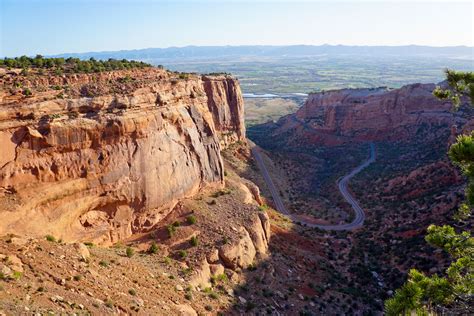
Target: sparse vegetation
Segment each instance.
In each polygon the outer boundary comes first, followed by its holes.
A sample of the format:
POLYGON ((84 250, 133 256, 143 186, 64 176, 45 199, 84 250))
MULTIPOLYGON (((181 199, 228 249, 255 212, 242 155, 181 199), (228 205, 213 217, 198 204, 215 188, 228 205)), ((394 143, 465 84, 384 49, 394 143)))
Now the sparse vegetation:
MULTIPOLYGON (((447 225, 440 226, 429 225, 425 239, 428 243, 447 252, 453 259, 443 278, 436 274, 428 276, 416 269, 411 269, 406 283, 400 288, 396 290, 393 298, 388 299, 385 303, 385 311, 387 315, 395 315, 415 313, 419 314, 438 313, 468 314, 473 304, 474 280, 474 239, 469 231, 457 232, 453 226, 447 225)), ((453 163, 460 168, 469 181, 466 191, 466 201, 462 203, 456 215, 457 220, 461 222, 471 217, 471 213, 474 206, 474 131, 470 135, 459 135, 457 141, 449 148, 449 156, 453 163)), ((455 107, 459 106, 462 97, 470 97, 471 104, 474 105, 474 73, 458 72, 447 70, 446 75, 450 88, 445 90, 438 87, 433 93, 439 98, 451 100, 455 107)))
POLYGON ((170 265, 171 263, 171 258, 167 256, 165 256, 164 258, 163 256, 163 261, 165 264, 170 265))
POLYGON ((149 255, 150 254, 154 254, 158 253, 159 249, 157 243, 153 241, 150 246, 148 250, 149 255))
POLYGON ((109 265, 110 264, 106 261, 102 260, 99 262, 99 266, 104 267, 108 267, 109 265))
POLYGON ((254 271, 257 270, 257 266, 256 265, 252 263, 253 264, 251 264, 246 268, 250 271, 254 271))
POLYGON ((135 253, 134 249, 130 247, 127 247, 126 250, 126 256, 129 258, 133 257, 135 253))
POLYGON ((50 235, 46 235, 45 238, 47 241, 52 242, 56 242, 56 238, 54 236, 50 235))
POLYGON ((112 309, 113 308, 115 307, 115 304, 109 299, 108 298, 105 302, 105 306, 112 309))
POLYGON ((23 93, 23 95, 27 96, 31 96, 32 94, 32 92, 29 88, 25 88, 22 93, 23 93))
POLYGON ((189 215, 187 218, 187 220, 188 224, 192 225, 196 223, 197 221, 196 217, 193 215, 189 215))
POLYGON ((187 251, 185 250, 180 250, 178 253, 179 257, 182 259, 186 258, 187 256, 187 251))
POLYGON ((76 281, 80 281, 82 279, 82 275, 74 275, 73 280, 76 281))
POLYGON ((227 282, 228 280, 227 274, 223 273, 222 274, 214 275, 211 278, 211 282, 212 284, 216 284, 220 282, 227 282))
POLYGON ((195 247, 199 245, 198 244, 199 242, 197 237, 196 236, 192 236, 190 240, 190 242, 191 246, 195 247))
POLYGON ((174 235, 176 231, 176 226, 172 225, 167 225, 166 227, 169 239, 170 237, 171 239, 174 235))
POLYGON ((13 271, 12 275, 12 279, 15 280, 19 280, 22 276, 24 274, 19 271, 13 271))

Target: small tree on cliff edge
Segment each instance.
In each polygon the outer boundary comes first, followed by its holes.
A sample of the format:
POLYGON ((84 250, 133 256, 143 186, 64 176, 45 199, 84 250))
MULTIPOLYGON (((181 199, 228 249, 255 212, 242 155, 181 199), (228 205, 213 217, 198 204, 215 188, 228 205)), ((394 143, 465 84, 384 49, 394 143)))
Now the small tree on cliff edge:
MULTIPOLYGON (((394 297, 385 301, 385 310, 387 315, 408 315, 413 313, 424 315, 437 312, 453 314, 469 314, 473 312, 474 300, 474 239, 468 231, 457 233, 453 226, 446 225, 440 226, 430 225, 427 230, 426 241, 432 245, 448 252, 452 258, 452 262, 443 277, 437 275, 427 276, 414 268, 410 270, 407 281, 401 288, 396 290, 394 297)), ((469 221, 474 207, 474 131, 469 135, 460 135, 455 143, 450 147, 448 155, 454 165, 460 168, 462 172, 467 178, 466 198, 455 215, 455 219, 461 221, 469 221)), ((433 94, 441 99, 450 99, 456 108, 460 106, 462 97, 470 97, 471 104, 474 105, 474 72, 459 72, 447 70, 446 75, 449 88, 444 90, 437 86, 433 94)))

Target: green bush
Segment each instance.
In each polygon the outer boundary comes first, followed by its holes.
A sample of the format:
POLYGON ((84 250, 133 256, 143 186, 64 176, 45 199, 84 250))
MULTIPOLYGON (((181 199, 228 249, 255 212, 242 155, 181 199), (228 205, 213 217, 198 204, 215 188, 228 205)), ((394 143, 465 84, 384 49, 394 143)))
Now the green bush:
POLYGON ((46 235, 45 238, 47 241, 52 242, 56 242, 56 238, 54 236, 50 235, 46 235))
POLYGON ((176 231, 176 226, 172 225, 167 225, 166 229, 167 227, 168 236, 169 238, 173 237, 176 231))
POLYGON ((196 246, 197 246, 199 242, 197 237, 196 236, 192 236, 194 237, 191 237, 190 242, 191 246, 195 247, 196 246))
POLYGON ((156 243, 156 242, 153 241, 150 246, 148 250, 149 255, 150 254, 154 254, 158 253, 159 248, 158 247, 156 243))
POLYGON ((32 92, 29 88, 25 88, 22 93, 23 93, 23 95, 27 96, 31 96, 32 94, 32 92))
POLYGON ((187 257, 187 251, 185 250, 180 250, 178 253, 178 255, 181 256, 179 257, 183 259, 187 257))
POLYGON ((213 275, 211 278, 211 282, 212 284, 216 284, 220 282, 227 282, 228 280, 227 274, 223 273, 218 275, 213 275))
POLYGON ((14 271, 12 275, 12 279, 17 280, 21 278, 23 274, 21 273, 23 272, 15 271, 14 271))
POLYGON ((130 247, 127 247, 126 250, 126 256, 129 258, 133 257, 133 256, 135 253, 134 249, 130 247))
POLYGON ((106 261, 101 261, 100 260, 99 265, 103 267, 108 267, 109 265, 110 264, 106 261))
POLYGON ((193 215, 189 215, 187 218, 187 220, 188 224, 192 225, 196 223, 197 221, 196 217, 193 215))

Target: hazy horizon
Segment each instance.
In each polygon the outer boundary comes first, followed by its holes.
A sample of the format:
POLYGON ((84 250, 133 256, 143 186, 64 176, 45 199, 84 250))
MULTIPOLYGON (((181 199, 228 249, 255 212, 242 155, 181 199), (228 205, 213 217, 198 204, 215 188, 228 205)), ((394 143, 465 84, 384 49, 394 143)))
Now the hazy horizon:
POLYGON ((209 1, 157 1, 104 0, 100 1, 30 0, 21 1, 3 0, 1 4, 1 29, 0 56, 41 55, 55 55, 60 54, 196 46, 249 46, 262 45, 283 46, 304 45, 387 46, 404 46, 411 45, 441 47, 466 46, 473 47, 472 14, 473 5, 469 2, 432 2, 426 1, 393 3, 388 1, 367 2, 354 0, 346 2, 304 1, 209 1))
MULTIPOLYGON (((47 56, 58 56, 72 54, 104 53, 110 52, 133 51, 137 51, 159 49, 179 49, 197 47, 201 48, 224 47, 234 48, 243 47, 296 47, 300 46, 317 47, 329 46, 332 47, 365 47, 369 48, 384 47, 394 48, 403 47, 414 47, 437 48, 463 48, 474 49, 474 46, 464 45, 451 45, 443 46, 421 45, 417 44, 395 45, 348 45, 343 43, 339 44, 329 44, 326 43, 322 44, 315 45, 311 44, 285 44, 251 45, 247 44, 225 45, 191 45, 175 46, 153 47, 143 47, 127 49, 115 50, 103 50, 72 52, 62 52, 49 55, 47 56)), ((14 56, 7 56, 10 57, 16 57, 14 56)), ((34 56, 33 54, 28 56, 34 56)))

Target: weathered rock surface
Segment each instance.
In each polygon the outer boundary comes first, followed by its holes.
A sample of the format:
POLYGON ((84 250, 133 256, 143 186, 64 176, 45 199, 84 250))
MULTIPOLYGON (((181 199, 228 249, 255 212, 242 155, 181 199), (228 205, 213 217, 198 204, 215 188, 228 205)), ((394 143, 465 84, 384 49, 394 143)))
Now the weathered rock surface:
POLYGON ((86 245, 85 245, 81 243, 78 243, 74 245, 77 250, 79 256, 81 260, 86 261, 90 258, 90 254, 89 250, 86 245))
POLYGON ((304 106, 295 113, 282 118, 273 128, 273 135, 288 134, 294 135, 295 139, 327 145, 333 145, 356 140, 364 141, 391 140, 400 140, 407 139, 421 128, 428 125, 443 125, 450 126, 457 123, 462 119, 451 112, 452 106, 450 102, 437 100, 433 95, 434 84, 411 84, 398 89, 377 88, 369 89, 344 89, 310 94, 304 106))
POLYGON ((26 77, 11 73, 0 76, 0 197, 1 211, 0 234, 11 232, 36 236, 50 234, 68 241, 92 240, 99 243, 110 243, 152 226, 166 216, 180 198, 191 196, 207 185, 220 186, 223 182, 223 166, 220 149, 235 141, 244 139, 243 104, 238 81, 228 76, 206 77, 190 75, 186 80, 164 70, 152 69, 120 71, 95 74, 26 77), (25 98, 18 90, 17 86, 31 88, 33 95, 25 98))
POLYGON ((190 306, 185 304, 181 304, 176 306, 179 312, 179 315, 182 316, 197 316, 197 314, 195 310, 190 306))
POLYGON ((200 287, 203 289, 208 287, 211 286, 210 280, 212 275, 211 273, 210 266, 207 260, 202 260, 202 261, 198 267, 196 267, 194 274, 191 279, 189 283, 190 286, 195 287, 200 287))
POLYGON ((219 256, 222 261, 224 266, 234 270, 238 268, 246 268, 253 263, 257 255, 264 256, 267 252, 270 236, 270 228, 268 215, 264 212, 263 212, 255 216, 252 221, 245 227, 240 227, 238 231, 238 239, 222 246, 219 250, 219 256))
POLYGON ((255 263, 255 259, 262 259, 266 258, 270 239, 270 222, 267 212, 260 212, 253 215, 248 223, 246 223, 245 227, 241 226, 237 231, 236 238, 232 239, 229 243, 225 244, 218 249, 211 249, 203 260, 196 267, 189 283, 192 287, 199 287, 202 289, 211 286, 210 280, 212 276, 217 276, 226 272, 231 273, 232 270, 245 269, 255 263))

